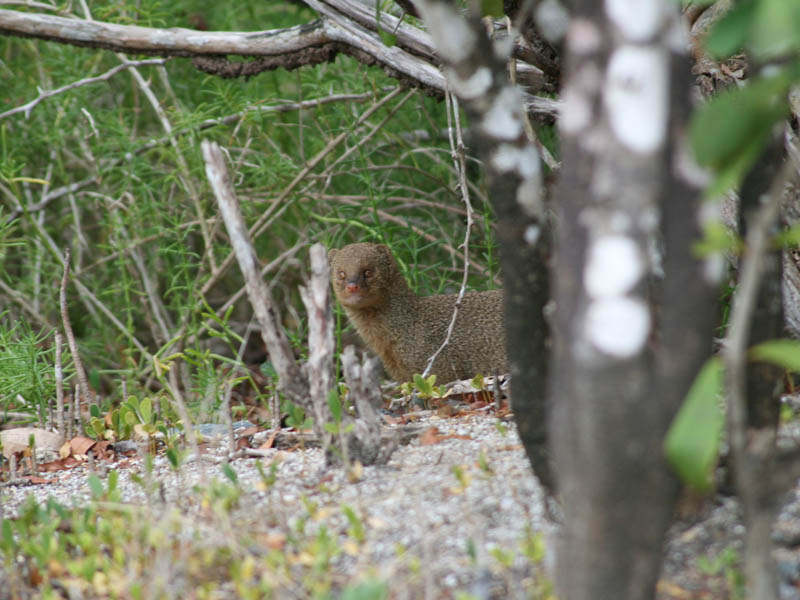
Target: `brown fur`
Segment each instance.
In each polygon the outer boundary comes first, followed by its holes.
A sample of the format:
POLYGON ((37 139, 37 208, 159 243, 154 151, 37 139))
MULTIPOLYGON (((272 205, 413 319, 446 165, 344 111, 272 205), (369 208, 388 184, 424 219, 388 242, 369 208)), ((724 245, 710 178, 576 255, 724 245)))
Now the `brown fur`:
MULTIPOLYGON (((419 297, 410 289, 388 247, 384 245, 361 243, 329 250, 332 283, 336 296, 364 341, 382 360, 386 370, 397 381, 410 381, 414 373, 423 373, 428 360, 444 341, 458 294, 419 297)), ((490 375, 507 372, 503 321, 502 290, 465 293, 449 344, 437 358, 431 371, 440 383, 472 377, 477 374, 490 375)))

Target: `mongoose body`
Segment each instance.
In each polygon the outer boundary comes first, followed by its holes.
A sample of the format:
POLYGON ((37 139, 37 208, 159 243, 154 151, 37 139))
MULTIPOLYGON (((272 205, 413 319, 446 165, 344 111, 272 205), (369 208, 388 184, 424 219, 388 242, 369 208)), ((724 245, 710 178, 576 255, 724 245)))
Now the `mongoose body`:
MULTIPOLYGON (((363 340, 381 359, 388 373, 397 381, 410 381, 415 373, 423 373, 429 359, 444 342, 458 295, 453 294, 422 297, 415 294, 409 287, 388 247, 380 244, 360 243, 329 251, 332 283, 336 296, 363 340)), ((449 343, 437 358, 431 371, 440 383, 472 377, 477 374, 492 375, 508 372, 503 324, 502 290, 465 293, 449 343)))

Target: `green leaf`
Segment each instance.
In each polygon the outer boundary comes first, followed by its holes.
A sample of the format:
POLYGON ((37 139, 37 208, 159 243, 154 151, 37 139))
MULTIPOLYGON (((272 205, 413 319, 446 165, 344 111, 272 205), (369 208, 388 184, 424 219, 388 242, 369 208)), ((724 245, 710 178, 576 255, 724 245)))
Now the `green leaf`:
POLYGON ((707 50, 713 55, 718 58, 728 57, 744 47, 751 30, 756 7, 756 3, 751 0, 746 0, 737 4, 719 21, 714 26, 707 37, 705 45, 707 50))
POLYGON ((711 490, 713 482, 713 471, 717 462, 720 439, 724 423, 724 415, 720 405, 720 397, 722 390, 723 362, 716 357, 707 361, 695 379, 679 412, 673 421, 664 442, 664 449, 668 460, 672 467, 685 482, 700 492, 707 492, 711 490))
POLYGON ((146 397, 141 400, 139 407, 139 412, 142 419, 142 424, 150 424, 152 416, 152 401, 150 397, 146 397))
POLYGON ((343 590, 340 597, 341 600, 386 600, 389 596, 389 589, 387 583, 376 580, 368 580, 359 583, 352 587, 348 587, 343 590))
POLYGON ((90 413, 91 417, 98 418, 102 417, 101 416, 101 412, 99 406, 95 405, 96 404, 91 404, 90 407, 90 413))
POLYGON ((2 539, 3 545, 8 554, 14 547, 14 541, 12 528, 11 523, 8 519, 3 519, 0 529, 2 535, 2 539))
POLYGON ((756 3, 757 9, 753 17, 751 39, 749 45, 754 55, 762 61, 796 52, 800 47, 800 4, 795 0, 760 0, 756 3))
POLYGON ((165 453, 170 463, 174 469, 177 469, 179 465, 178 455, 176 450, 173 448, 168 448, 165 453))
POLYGON ((236 473, 232 468, 229 463, 223 463, 222 467, 222 471, 226 478, 230 480, 234 485, 237 484, 238 479, 238 475, 236 473))
POLYGON ((91 368, 88 375, 89 384, 92 389, 97 390, 101 388, 100 381, 100 371, 96 368, 91 368))
POLYGON ((392 47, 396 45, 397 41, 397 37, 395 34, 385 31, 381 29, 378 29, 378 33, 383 43, 388 47, 392 47))
POLYGON ((324 426, 325 431, 334 435, 338 435, 340 431, 340 425, 337 423, 325 423, 324 426))
POLYGON ((690 125, 690 142, 700 165, 720 170, 735 164, 740 175, 746 172, 758 156, 767 140, 773 125, 788 113, 788 102, 786 98, 791 78, 786 68, 773 76, 759 78, 743 88, 735 88, 719 94, 695 112, 690 125))
POLYGON ((342 404, 337 390, 338 389, 334 388, 329 391, 327 400, 329 409, 336 423, 340 423, 342 419, 342 404))
POLYGON ((751 348, 748 353, 749 358, 752 360, 771 363, 790 371, 800 372, 800 341, 787 339, 777 339, 763 342, 751 348))
POLYGON ((119 473, 117 470, 113 469, 109 471, 107 482, 107 486, 109 494, 110 494, 116 489, 118 481, 119 473))
POLYGON ((481 10, 482 16, 490 16, 498 18, 504 16, 503 0, 481 0, 481 10))
POLYGON ((88 484, 93 498, 98 499, 103 496, 104 491, 102 483, 98 476, 92 472, 88 479, 88 484))

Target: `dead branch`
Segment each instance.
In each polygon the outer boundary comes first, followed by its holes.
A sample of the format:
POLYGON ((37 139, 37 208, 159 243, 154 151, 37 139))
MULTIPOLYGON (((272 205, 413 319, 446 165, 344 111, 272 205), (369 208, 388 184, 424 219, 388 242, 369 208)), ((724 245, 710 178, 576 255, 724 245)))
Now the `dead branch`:
POLYGON ((218 144, 205 140, 201 144, 208 179, 218 203, 239 265, 245 281, 247 293, 260 327, 262 336, 272 363, 279 376, 279 386, 292 400, 307 407, 309 390, 308 382, 295 361, 288 339, 279 325, 274 303, 269 288, 259 276, 257 261, 250 237, 239 208, 238 200, 235 195, 223 154, 218 144))
POLYGON ((315 433, 321 437, 326 453, 326 457, 330 455, 327 450, 333 439, 330 433, 324 429, 323 424, 332 421, 328 401, 328 397, 334 385, 333 364, 335 345, 332 311, 329 290, 329 268, 326 249, 319 242, 310 248, 311 276, 308 286, 300 286, 301 298, 308 314, 309 333, 308 337, 309 357, 306 367, 306 373, 309 382, 310 398, 313 411, 315 433))
POLYGON ((66 288, 69 277, 70 263, 70 251, 67 249, 64 256, 64 270, 60 290, 60 306, 61 314, 64 330, 72 356, 80 389, 81 395, 86 402, 92 402, 92 397, 90 394, 87 377, 81 360, 69 317, 66 296, 66 288))

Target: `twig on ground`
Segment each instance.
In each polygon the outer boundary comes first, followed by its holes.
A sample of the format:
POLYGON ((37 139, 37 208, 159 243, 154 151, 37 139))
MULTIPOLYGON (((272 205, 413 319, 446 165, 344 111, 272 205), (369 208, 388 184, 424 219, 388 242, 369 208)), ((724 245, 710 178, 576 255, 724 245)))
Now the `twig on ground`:
POLYGON ((62 337, 60 332, 56 331, 54 334, 55 356, 55 376, 56 398, 56 428, 65 440, 66 438, 65 424, 64 417, 64 394, 62 356, 62 337))
POLYGON ((69 276, 70 264, 70 250, 67 248, 64 255, 64 268, 60 290, 60 304, 61 314, 64 330, 73 360, 80 389, 81 395, 87 402, 93 402, 93 398, 90 393, 88 382, 71 325, 67 306, 66 289, 69 276))

